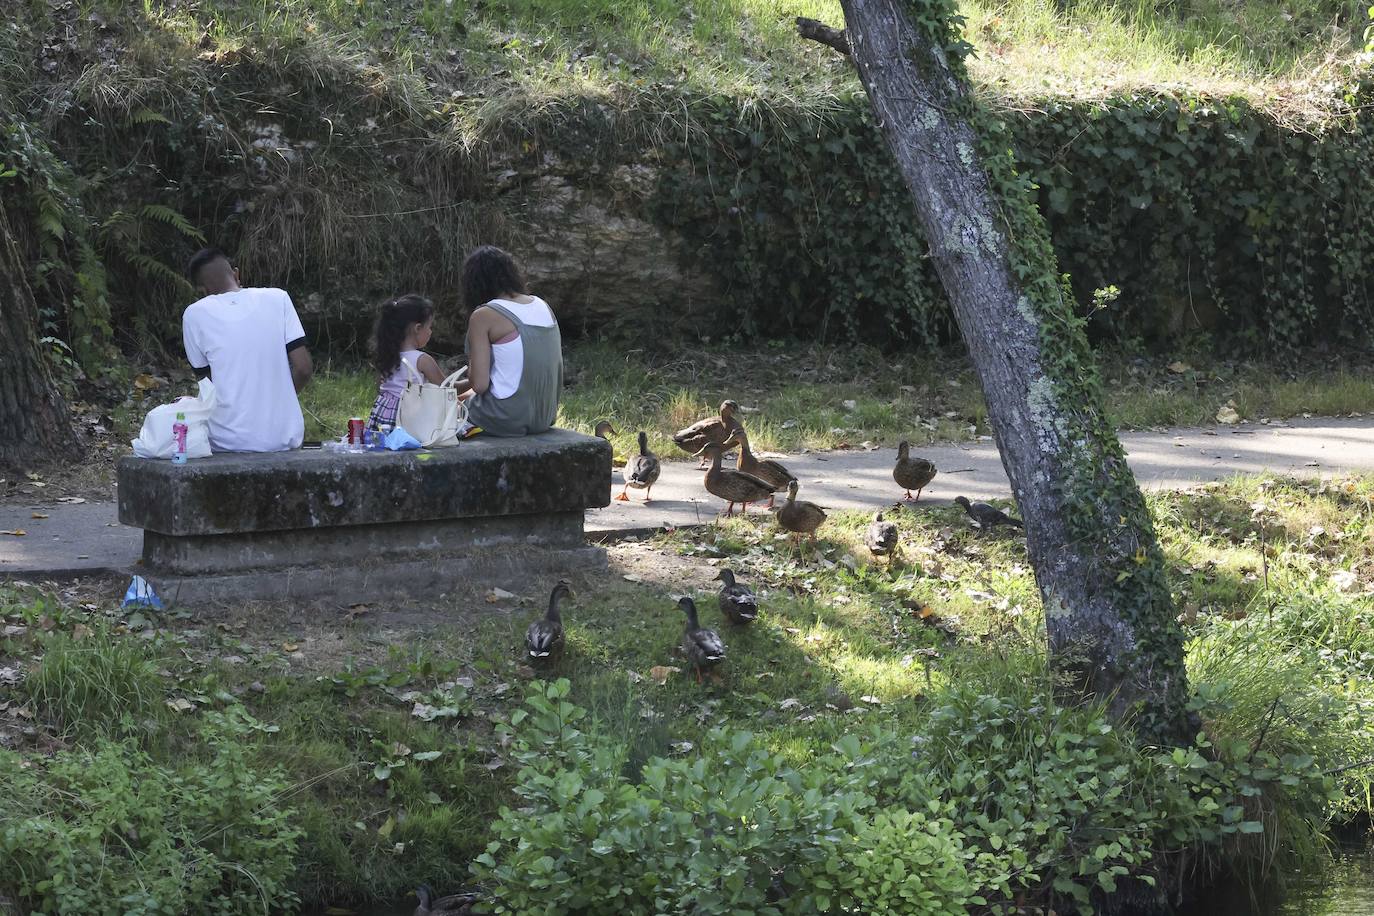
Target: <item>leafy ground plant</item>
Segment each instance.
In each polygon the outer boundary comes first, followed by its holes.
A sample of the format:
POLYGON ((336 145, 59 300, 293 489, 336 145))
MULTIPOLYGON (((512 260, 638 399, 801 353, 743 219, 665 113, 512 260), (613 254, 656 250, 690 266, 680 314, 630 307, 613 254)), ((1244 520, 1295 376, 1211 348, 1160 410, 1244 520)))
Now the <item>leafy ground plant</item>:
MULTIPOLYGON (((216 759, 215 734, 232 727, 236 779, 260 780, 295 840, 276 904, 320 906, 399 901, 421 880, 443 890, 473 884, 472 861, 487 888, 507 887, 515 909, 537 879, 561 899, 642 887, 673 905, 711 893, 765 908, 871 907, 895 899, 1011 901, 1072 912, 1116 887, 1150 893, 1178 850, 1189 849, 1188 883, 1233 870, 1250 884, 1322 868, 1327 824, 1368 813, 1374 674, 1374 480, 1292 481, 1268 477, 1149 497, 1186 633, 1201 734, 1189 748, 1144 749, 1090 708, 1057 707, 1044 661, 1040 605, 1023 543, 1015 534, 980 535, 952 508, 905 509, 893 514, 903 543, 898 559, 873 561, 862 548, 865 514, 834 513, 815 547, 798 556, 763 515, 611 546, 612 574, 579 580, 564 612, 568 649, 549 672, 523 669, 520 649, 526 624, 543 609, 551 582, 307 615, 289 607, 235 608, 213 621, 121 611, 108 593, 77 586, 58 592, 9 587, 0 592, 0 744, 7 762, 0 823, 6 829, 42 816, 99 844, 128 842, 66 805, 64 760, 88 760, 154 785, 216 759), (720 679, 698 686, 675 649, 684 625, 674 597, 696 593, 705 624, 720 629, 729 649, 720 679), (728 566, 760 594, 761 617, 744 629, 727 627, 712 602, 719 567, 728 566), (916 843, 951 868, 895 875, 887 848, 916 843), (714 845, 733 852, 692 872, 685 852, 714 845), (643 842, 624 843, 620 830, 643 832, 643 842)), ((0 861, 0 894, 39 907, 50 872, 0 861)), ((178 906, 158 876, 181 861, 141 849, 119 865, 178 906)), ((255 812, 205 789, 196 837, 255 812)), ((283 846, 232 853, 248 869, 270 875, 283 846)))

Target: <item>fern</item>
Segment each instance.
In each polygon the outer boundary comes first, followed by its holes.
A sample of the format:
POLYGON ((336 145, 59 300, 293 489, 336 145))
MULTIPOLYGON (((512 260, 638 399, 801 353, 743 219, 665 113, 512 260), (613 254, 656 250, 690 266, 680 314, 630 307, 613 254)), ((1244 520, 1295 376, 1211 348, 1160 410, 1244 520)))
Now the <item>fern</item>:
POLYGON ((154 123, 169 125, 172 123, 169 118, 159 112, 145 107, 141 107, 130 114, 130 123, 137 125, 142 125, 154 123))
POLYGON ((140 212, 143 217, 163 223, 172 227, 186 237, 202 242, 204 238, 203 234, 180 213, 174 209, 160 204, 147 204, 142 207, 140 212))

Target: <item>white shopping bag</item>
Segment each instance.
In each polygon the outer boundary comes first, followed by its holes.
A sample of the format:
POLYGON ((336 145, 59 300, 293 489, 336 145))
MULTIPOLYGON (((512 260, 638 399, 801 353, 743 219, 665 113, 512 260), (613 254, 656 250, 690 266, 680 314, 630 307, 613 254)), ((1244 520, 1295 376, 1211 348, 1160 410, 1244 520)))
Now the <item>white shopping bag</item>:
POLYGON ((184 414, 187 428, 187 458, 210 457, 209 419, 218 401, 213 383, 209 378, 199 381, 199 397, 183 397, 172 403, 154 408, 146 417, 139 436, 132 444, 134 454, 141 458, 172 459, 177 451, 173 428, 178 413, 184 414))
POLYGON ((425 382, 420 373, 403 357, 402 361, 411 376, 401 396, 395 423, 420 442, 422 447, 437 448, 458 445, 460 431, 465 424, 467 414, 466 405, 459 399, 456 384, 467 373, 467 367, 462 368, 437 385, 425 382))

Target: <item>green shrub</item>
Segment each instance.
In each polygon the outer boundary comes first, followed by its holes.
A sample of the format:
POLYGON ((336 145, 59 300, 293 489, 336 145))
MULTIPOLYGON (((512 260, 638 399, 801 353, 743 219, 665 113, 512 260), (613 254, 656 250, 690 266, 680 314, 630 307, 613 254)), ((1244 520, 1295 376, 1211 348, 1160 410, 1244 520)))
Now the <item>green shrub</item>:
POLYGON ((114 637, 102 626, 96 626, 79 639, 61 631, 47 638, 42 659, 24 684, 39 713, 61 732, 95 735, 113 731, 131 733, 148 721, 165 716, 165 689, 158 674, 159 660, 156 649, 138 641, 114 637))
POLYGON ((1165 853, 1261 856, 1246 844, 1282 826, 1284 817, 1305 818, 1330 803, 1330 784, 1307 756, 1262 751, 1240 755, 1233 745, 1158 750, 1138 746, 1132 735, 1109 725, 1100 707, 1061 708, 1033 687, 1005 697, 987 693, 975 683, 953 689, 919 734, 906 737, 877 729, 865 740, 851 734, 799 767, 760 747, 750 733, 713 730, 689 759, 650 758, 636 778, 629 775, 625 744, 581 732, 585 712, 567 700, 569 684, 534 684, 525 708, 513 716, 519 807, 503 809, 492 829, 494 839, 472 867, 475 875, 490 886, 499 913, 661 912, 795 914, 841 912, 939 913, 1016 901, 1090 913, 1097 899, 1131 882, 1133 894, 1150 896, 1158 874, 1169 873, 1165 853))
POLYGON ((201 735, 214 751, 210 760, 172 768, 157 764, 132 744, 95 739, 88 750, 62 751, 43 763, 0 751, 0 897, 10 896, 37 913, 169 916, 190 912, 244 914, 293 909, 295 898, 287 884, 293 872, 297 832, 290 824, 292 812, 277 802, 286 787, 279 774, 251 769, 241 742, 250 728, 243 718, 212 714, 201 735))
POLYGON ((850 912, 906 914, 910 916, 937 916, 964 911, 969 904, 983 905, 987 902, 976 894, 978 889, 965 866, 966 851, 952 822, 945 819, 930 819, 918 811, 879 811, 825 862, 825 873, 811 875, 818 910, 850 912))

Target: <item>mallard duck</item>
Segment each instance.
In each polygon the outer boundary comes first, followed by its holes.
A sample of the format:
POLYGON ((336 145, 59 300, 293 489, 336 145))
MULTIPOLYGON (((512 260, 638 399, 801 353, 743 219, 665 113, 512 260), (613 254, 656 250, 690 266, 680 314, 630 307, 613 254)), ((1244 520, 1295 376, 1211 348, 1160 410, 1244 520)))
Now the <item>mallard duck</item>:
POLYGON ((769 482, 737 470, 722 469, 721 462, 722 446, 709 442, 703 449, 704 454, 710 457, 711 463, 704 477, 704 486, 708 492, 728 501, 727 517, 733 514, 733 506, 737 503, 743 504, 743 512, 747 515, 747 505, 752 502, 758 502, 772 495, 773 487, 769 482))
POLYGON ((554 587, 550 596, 548 608, 544 616, 530 623, 526 635, 526 645, 529 659, 536 662, 544 662, 556 657, 561 653, 564 643, 564 636, 559 603, 561 599, 571 594, 570 583, 566 580, 560 580, 554 587))
POLYGON ((723 582, 718 597, 721 612, 734 624, 747 624, 756 618, 758 610, 757 597, 748 586, 737 583, 733 571, 723 567, 715 578, 723 582))
POLYGON ((652 485, 658 480, 661 470, 660 459, 648 448, 647 433, 641 430, 638 434, 639 454, 631 458, 624 470, 625 483, 620 494, 615 499, 628 502, 627 488, 645 489, 644 504, 649 502, 652 485))
POLYGON ((725 658, 726 648, 718 632, 699 626, 697 609, 693 600, 689 597, 683 597, 679 602, 679 606, 686 614, 687 620, 682 641, 682 648, 686 657, 692 664, 696 672, 698 683, 701 683, 703 670, 718 665, 725 658))
POLYGON ((810 535, 813 542, 816 540, 815 531, 826 519, 826 512, 819 506, 810 502, 797 500, 798 482, 793 480, 788 486, 788 497, 786 502, 777 512, 777 520, 780 526, 799 538, 800 535, 810 535))
POLYGON ((618 434, 618 432, 609 420, 601 420, 596 423, 594 431, 595 436, 609 441, 609 435, 618 434))
POLYGON ((769 459, 760 460, 752 453, 746 432, 742 425, 737 427, 725 447, 735 444, 739 447, 736 469, 761 479, 773 486, 773 493, 769 497, 768 509, 774 506, 774 494, 787 488, 788 484, 797 478, 778 461, 769 459))
POLYGON ((883 512, 876 512, 867 530, 865 540, 866 545, 872 554, 876 556, 885 555, 891 557, 896 551, 899 539, 899 532, 896 523, 884 520, 883 512))
POLYGON ((921 490, 933 480, 937 473, 935 465, 926 459, 909 457, 910 445, 906 440, 898 444, 898 457, 893 470, 894 480, 906 490, 905 499, 919 500, 921 490), (917 491, 915 498, 910 494, 913 489, 917 491))
MULTIPOLYGON (((740 410, 737 402, 727 399, 720 405, 718 417, 707 418, 677 432, 673 438, 675 443, 686 452, 694 456, 699 454, 704 446, 708 444, 723 445, 740 425, 734 415, 740 410)), ((704 458, 700 466, 706 465, 704 458)))
POLYGON ((414 916, 467 916, 472 913, 472 908, 480 899, 479 894, 463 893, 438 898, 434 898, 432 889, 427 884, 420 884, 415 893, 419 899, 419 904, 414 911, 414 916))
POLYGON ((1009 516, 1000 510, 988 504, 980 502, 972 502, 964 496, 957 496, 954 501, 961 506, 969 517, 979 525, 980 530, 990 530, 1002 524, 1020 528, 1024 528, 1023 521, 1009 516))

